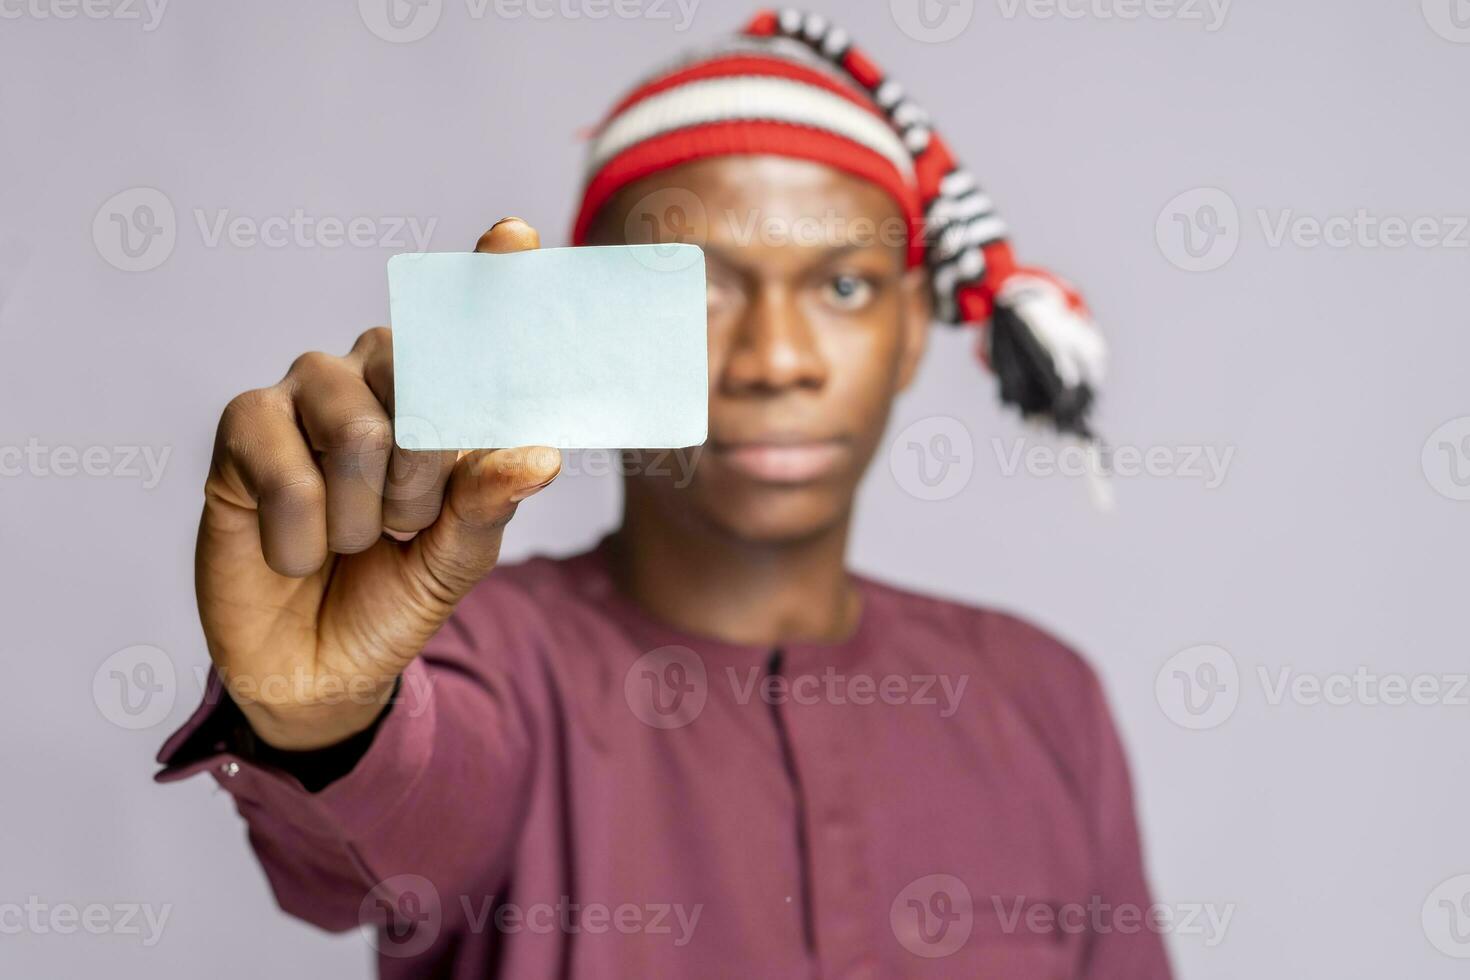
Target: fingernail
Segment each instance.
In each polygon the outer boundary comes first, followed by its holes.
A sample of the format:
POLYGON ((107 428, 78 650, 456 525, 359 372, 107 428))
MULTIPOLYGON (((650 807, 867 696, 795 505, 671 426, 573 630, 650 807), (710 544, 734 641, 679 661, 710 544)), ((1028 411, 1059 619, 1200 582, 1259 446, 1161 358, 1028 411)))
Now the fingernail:
POLYGON ((517 216, 507 216, 500 219, 492 225, 492 229, 499 226, 499 224, 509 221, 518 221, 522 223, 526 223, 524 219, 517 216))

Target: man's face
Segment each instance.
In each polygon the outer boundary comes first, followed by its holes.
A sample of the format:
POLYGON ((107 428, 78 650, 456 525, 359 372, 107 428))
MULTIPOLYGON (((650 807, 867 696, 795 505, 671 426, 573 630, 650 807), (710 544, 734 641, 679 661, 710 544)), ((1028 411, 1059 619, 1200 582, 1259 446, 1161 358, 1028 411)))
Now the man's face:
POLYGON ((910 381, 924 344, 930 314, 921 270, 905 270, 906 224, 897 204, 877 186, 820 164, 775 156, 717 157, 668 169, 625 188, 604 207, 590 236, 592 243, 691 241, 704 247, 708 282, 709 437, 692 472, 635 473, 625 482, 628 495, 641 495, 662 518, 703 523, 744 541, 774 543, 810 537, 846 520, 863 471, 881 439, 892 400, 910 381))

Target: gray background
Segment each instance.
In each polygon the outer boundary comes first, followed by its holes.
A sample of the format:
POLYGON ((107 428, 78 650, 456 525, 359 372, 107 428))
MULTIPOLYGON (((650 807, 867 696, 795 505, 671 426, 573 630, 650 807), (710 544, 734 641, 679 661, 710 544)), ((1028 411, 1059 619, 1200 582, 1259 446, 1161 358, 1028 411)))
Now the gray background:
MULTIPOLYGON (((900 402, 891 432, 919 422, 919 442, 958 419, 972 448, 950 442, 972 471, 945 500, 919 500, 914 475, 880 457, 865 484, 852 556, 859 569, 901 584, 1024 611, 1085 650, 1104 677, 1131 752, 1153 881, 1161 903, 1233 910, 1223 942, 1180 931, 1168 939, 1181 976, 1460 977, 1466 968, 1441 901, 1470 892, 1464 697, 1464 556, 1470 540, 1461 468, 1469 472, 1465 231, 1470 135, 1463 112, 1470 46, 1443 4, 1241 0, 1216 30, 1183 16, 1122 18, 1128 1, 1075 3, 1076 19, 990 0, 948 8, 965 29, 942 43, 907 35, 888 4, 824 5, 923 102, 1011 219, 1021 253, 1082 283, 1114 346, 1101 424, 1116 444, 1165 450, 1172 474, 1116 479, 1117 510, 1100 515, 1079 478, 1003 470, 992 440, 1050 445, 998 410, 966 335, 937 335, 916 388, 900 402), (1338 705, 1269 697, 1280 671, 1324 677, 1357 670, 1444 682, 1438 703, 1389 705, 1357 693, 1338 705), (1340 248, 1267 234, 1286 209, 1295 217, 1434 218, 1442 245, 1375 246, 1364 232, 1340 248), (1223 190, 1239 213, 1221 213, 1212 271, 1189 271, 1170 199, 1199 187, 1223 190), (1206 642, 1229 651, 1215 708, 1193 716, 1172 686, 1206 642), (1234 450, 1224 483, 1208 488, 1179 447, 1234 450)), ((43 463, 0 477, 0 657, 0 903, 171 905, 160 941, 123 934, 0 933, 0 972, 7 976, 309 977, 366 973, 371 951, 359 935, 328 937, 276 910, 229 799, 207 777, 160 789, 149 782, 158 743, 193 710, 205 657, 191 594, 191 549, 214 422, 233 392, 273 382, 301 350, 343 351, 359 331, 386 318, 385 247, 208 244, 196 217, 290 215, 435 220, 431 249, 465 250, 496 217, 518 213, 564 244, 580 167, 579 129, 595 122, 613 93, 680 46, 735 28, 750 8, 704 0, 686 32, 672 19, 472 16, 464 0, 443 0, 436 29, 412 44, 376 37, 353 2, 175 3, 149 31, 148 16, 59 19, 67 0, 30 0, 0 21, 0 451, 36 440, 43 463), (156 269, 124 272, 105 202, 137 186, 159 189, 176 210, 177 243, 156 269), (94 678, 116 652, 140 644, 159 648, 178 672, 153 725, 129 730, 94 678), (120 446, 172 452, 156 488, 127 474, 120 446), (112 475, 55 476, 68 448, 106 447, 112 475)), ((616 518, 617 480, 570 475, 521 512, 507 537, 510 556, 581 549, 616 518)), ((1202 230, 1211 213, 1184 211, 1202 230)))

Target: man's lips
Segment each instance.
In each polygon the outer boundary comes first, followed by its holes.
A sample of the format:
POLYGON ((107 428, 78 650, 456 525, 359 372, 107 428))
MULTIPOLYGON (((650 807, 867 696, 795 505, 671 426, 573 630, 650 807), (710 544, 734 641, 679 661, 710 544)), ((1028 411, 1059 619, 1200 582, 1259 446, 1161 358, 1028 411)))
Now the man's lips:
POLYGON ((741 442, 715 442, 712 446, 719 459, 731 468, 754 480, 761 482, 791 484, 810 482, 825 476, 838 468, 848 450, 847 442, 839 439, 808 440, 784 438, 741 442))

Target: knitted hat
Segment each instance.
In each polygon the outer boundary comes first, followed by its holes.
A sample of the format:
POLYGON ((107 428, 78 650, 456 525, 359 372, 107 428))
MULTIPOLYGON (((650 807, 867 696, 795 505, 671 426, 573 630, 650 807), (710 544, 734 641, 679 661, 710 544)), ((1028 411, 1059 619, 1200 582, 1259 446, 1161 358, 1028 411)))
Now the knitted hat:
POLYGON ((1105 360, 1105 346, 1076 290, 1053 274, 1014 262, 1005 227, 991 202, 933 129, 928 114, 823 16, 784 10, 759 12, 734 39, 682 58, 645 80, 615 105, 592 136, 582 202, 573 228, 572 244, 582 245, 599 210, 625 185, 684 162, 724 155, 772 154, 820 162, 877 184, 897 201, 909 224, 908 264, 927 267, 936 316, 944 322, 981 328, 980 356, 998 376, 1001 398, 1028 416, 1046 416, 1059 430, 1091 438, 1087 417, 1105 360))

